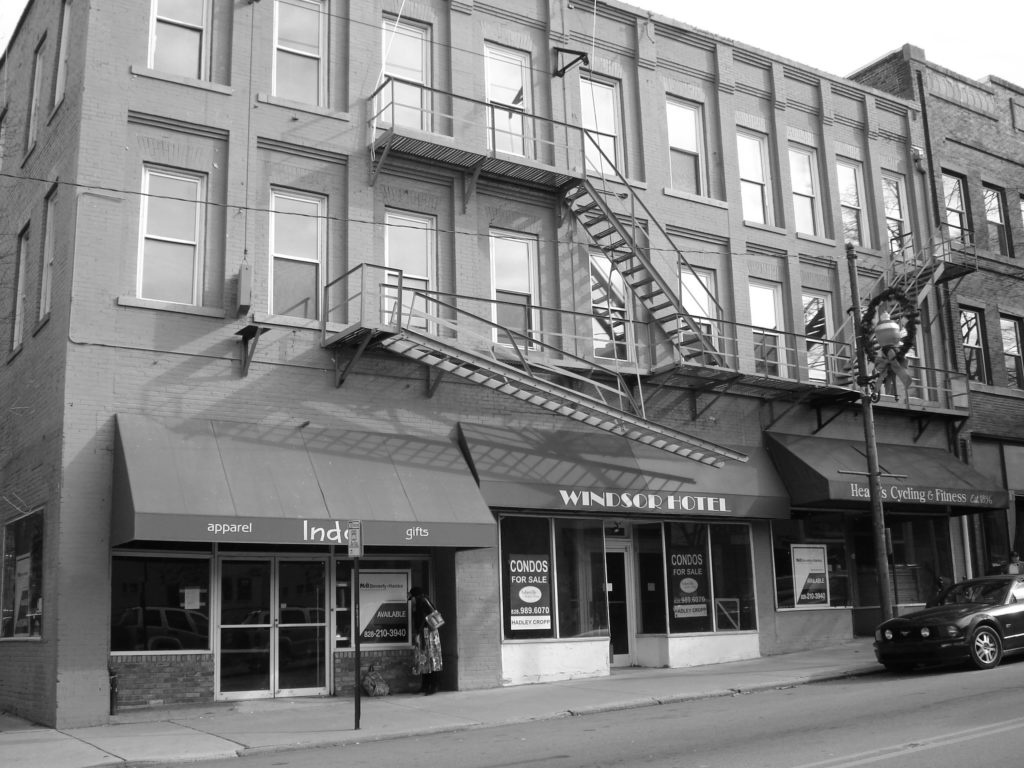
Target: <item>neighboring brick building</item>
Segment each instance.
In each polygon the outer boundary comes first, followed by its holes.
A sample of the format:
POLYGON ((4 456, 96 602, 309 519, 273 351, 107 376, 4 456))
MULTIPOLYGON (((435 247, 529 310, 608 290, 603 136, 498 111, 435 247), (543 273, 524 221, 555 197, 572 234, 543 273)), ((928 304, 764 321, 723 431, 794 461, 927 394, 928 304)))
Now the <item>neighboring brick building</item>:
POLYGON ((1024 502, 1024 355, 1024 278, 1024 88, 992 75, 979 82, 930 62, 922 49, 907 44, 853 75, 853 79, 920 103, 926 130, 925 158, 934 204, 930 215, 936 226, 975 245, 979 268, 944 287, 940 295, 958 370, 965 372, 970 380, 971 415, 958 432, 972 458, 972 463, 1011 491, 1008 515, 994 514, 973 517, 971 542, 976 570, 984 572, 1006 563, 1009 548, 1024 551, 1024 502))
POLYGON ((31 0, 0 64, 0 286, 9 350, 0 372, 0 523, 4 536, 0 599, 0 708, 61 728, 105 721, 114 679, 118 706, 254 697, 349 694, 355 681, 354 636, 399 692, 414 685, 406 589, 427 589, 448 621, 441 631, 445 686, 468 689, 608 673, 611 665, 684 666, 825 645, 873 628, 879 605, 859 398, 843 375, 852 340, 849 240, 866 304, 888 286, 902 286, 923 313, 911 388, 885 386, 875 416, 892 539, 895 603, 921 604, 939 577, 958 577, 978 566, 959 521, 1007 506, 1005 489, 963 464, 956 430, 968 415, 966 374, 955 374, 947 327, 932 306, 943 282, 974 269, 966 243, 933 235, 931 188, 921 163, 924 127, 917 104, 614 2, 524 2, 516 15, 480 0, 207 2, 160 4, 135 0, 31 0), (351 521, 359 521, 364 551, 350 558, 351 521))

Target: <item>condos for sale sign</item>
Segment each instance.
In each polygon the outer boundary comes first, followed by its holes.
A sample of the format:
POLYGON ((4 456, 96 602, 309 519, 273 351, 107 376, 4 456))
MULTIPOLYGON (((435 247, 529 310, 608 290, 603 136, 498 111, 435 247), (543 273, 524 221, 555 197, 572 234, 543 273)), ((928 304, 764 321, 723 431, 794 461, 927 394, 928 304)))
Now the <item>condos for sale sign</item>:
POLYGON ((511 555, 508 559, 510 627, 512 631, 537 630, 551 630, 551 585, 550 562, 548 555, 511 555))

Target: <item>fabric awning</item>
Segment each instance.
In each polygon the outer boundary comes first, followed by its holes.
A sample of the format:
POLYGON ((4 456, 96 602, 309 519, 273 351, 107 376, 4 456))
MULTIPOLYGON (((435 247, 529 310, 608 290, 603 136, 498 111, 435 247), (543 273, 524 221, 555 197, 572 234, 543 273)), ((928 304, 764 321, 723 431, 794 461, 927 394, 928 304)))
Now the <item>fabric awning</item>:
MULTIPOLYGON (((878 453, 883 505, 905 511, 951 511, 963 513, 988 509, 1004 509, 1008 503, 1008 491, 997 487, 994 482, 944 450, 924 447, 878 443, 878 453)), ((766 433, 766 445, 789 490, 794 506, 863 507, 870 502, 867 468, 866 447, 862 441, 778 433, 766 433)))
POLYGON ((457 446, 451 441, 416 436, 248 424, 206 420, 163 422, 143 416, 118 414, 115 450, 112 543, 136 540, 302 544, 348 544, 345 535, 350 521, 360 521, 364 546, 421 546, 488 547, 497 543, 496 524, 457 446))
POLYGON ((459 423, 460 442, 486 501, 493 508, 612 513, 618 515, 703 516, 788 519, 789 497, 764 449, 741 449, 751 458, 743 464, 732 463, 720 468, 684 460, 660 450, 604 432, 518 430, 459 423))

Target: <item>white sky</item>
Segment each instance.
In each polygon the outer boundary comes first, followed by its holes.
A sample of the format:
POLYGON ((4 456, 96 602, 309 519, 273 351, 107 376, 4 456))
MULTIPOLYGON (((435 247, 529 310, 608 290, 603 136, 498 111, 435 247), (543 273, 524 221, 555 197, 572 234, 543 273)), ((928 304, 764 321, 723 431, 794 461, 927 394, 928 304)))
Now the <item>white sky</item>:
MULTIPOLYGON (((811 0, 632 0, 629 4, 674 18, 697 27, 842 77, 908 42, 923 48, 931 61, 978 80, 991 73, 1024 87, 1024 47, 1021 36, 1024 29, 1024 3, 1019 0, 988 0, 978 9, 960 0, 854 0, 841 4, 811 0)), ((0 0, 0 51, 4 48, 27 0, 0 0)), ((504 0, 513 6, 520 0, 504 0)))

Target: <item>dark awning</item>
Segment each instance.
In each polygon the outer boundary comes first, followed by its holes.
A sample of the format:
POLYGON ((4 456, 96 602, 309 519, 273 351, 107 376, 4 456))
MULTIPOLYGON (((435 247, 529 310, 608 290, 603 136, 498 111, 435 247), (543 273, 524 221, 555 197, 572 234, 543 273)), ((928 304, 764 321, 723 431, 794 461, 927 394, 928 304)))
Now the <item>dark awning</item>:
MULTIPOLYGON (((1008 493, 992 481, 944 450, 924 447, 879 443, 878 454, 883 504, 887 507, 897 507, 904 511, 943 511, 948 509, 962 513, 987 509, 1004 509, 1008 503, 1008 493)), ((766 432, 767 447, 790 492, 794 506, 865 507, 870 501, 865 443, 860 441, 766 432)))
POLYGON ((742 449, 750 458, 745 464, 731 463, 721 468, 697 464, 624 438, 602 432, 517 430, 460 423, 460 441, 486 501, 492 508, 608 512, 618 515, 704 516, 788 519, 789 497, 764 449, 742 449))
POLYGON ((162 422, 142 416, 118 414, 115 450, 112 540, 114 544, 135 540, 308 544, 325 543, 346 544, 345 534, 349 521, 360 521, 364 546, 425 546, 486 547, 496 545, 496 524, 457 446, 452 441, 414 436, 248 424, 205 420, 162 422))

